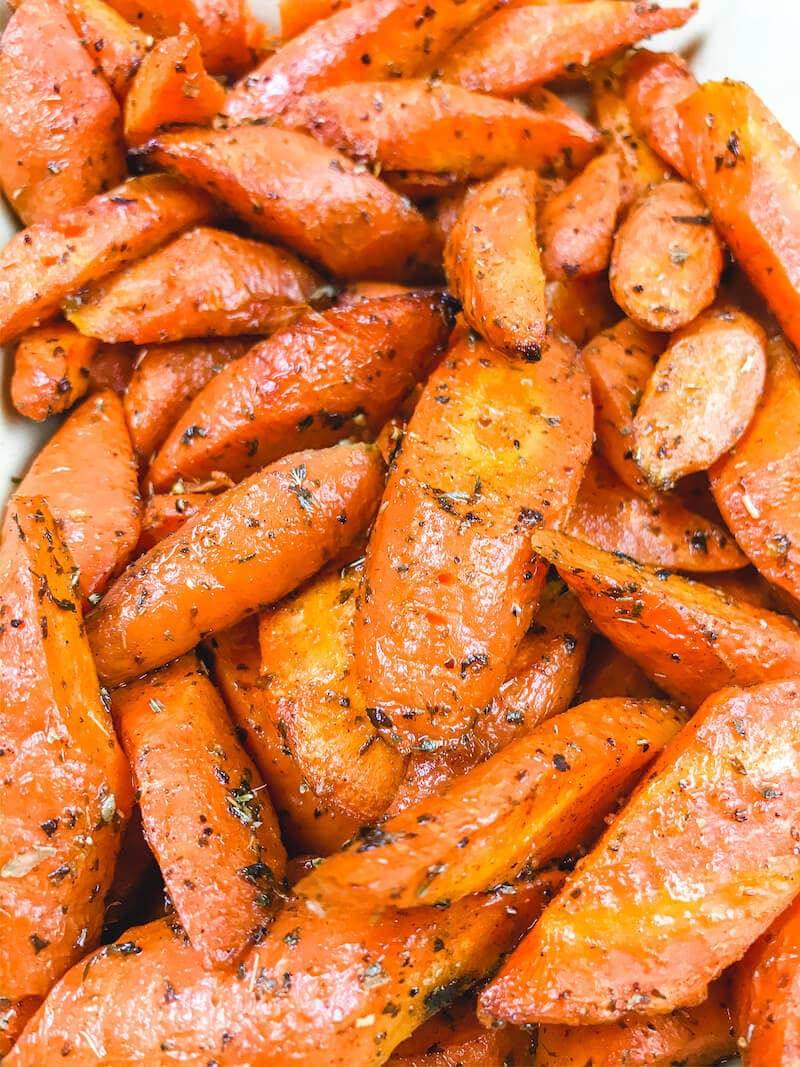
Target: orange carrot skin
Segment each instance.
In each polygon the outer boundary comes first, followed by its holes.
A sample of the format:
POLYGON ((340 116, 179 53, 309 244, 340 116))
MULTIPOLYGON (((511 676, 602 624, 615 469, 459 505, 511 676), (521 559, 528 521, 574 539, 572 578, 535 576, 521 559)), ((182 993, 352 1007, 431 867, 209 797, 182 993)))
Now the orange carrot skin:
POLYGON ((196 493, 179 494, 166 493, 153 495, 147 502, 143 512, 141 533, 136 554, 147 551, 181 528, 187 521, 195 516, 213 497, 208 493, 196 493))
POLYGON ((744 689, 724 689, 710 697, 661 756, 603 837, 567 881, 562 892, 480 998, 484 1021, 494 1015, 517 1024, 533 1020, 571 1025, 615 1021, 630 1011, 659 1015, 704 1001, 709 983, 738 958, 796 896, 800 882, 800 860, 794 842, 800 787, 797 744, 800 739, 800 690, 795 682, 784 680, 744 689))
POLYGON ((536 177, 528 171, 517 169, 505 171, 483 185, 466 201, 445 245, 444 266, 450 289, 462 303, 466 321, 495 347, 530 360, 539 358, 545 337, 545 279, 540 261, 536 232, 536 177))
POLYGON ((255 125, 227 131, 195 129, 160 136, 148 148, 150 158, 213 193, 240 215, 255 232, 287 244, 341 278, 397 279, 398 273, 412 274, 418 262, 424 266, 435 252, 430 225, 414 207, 368 172, 304 134, 255 125))
POLYGON ((0 1058, 7 1056, 29 1020, 39 1007, 42 997, 28 997, 12 1002, 5 999, 0 1015, 4 1025, 0 1030, 0 1058))
POLYGON ((324 856, 336 851, 357 832, 359 821, 325 808, 304 781, 301 769, 289 750, 270 713, 271 704, 261 667, 257 618, 250 618, 208 639, 205 646, 213 661, 213 676, 249 754, 263 775, 280 823, 283 837, 291 853, 324 856))
POLYGON ((163 1041, 169 1041, 172 1054, 216 1059, 220 1067, 256 1062, 262 1067, 325 1062, 326 1067, 376 1067, 437 1008, 447 1005, 459 992, 484 976, 537 916, 561 879, 548 873, 510 897, 501 893, 464 899, 447 910, 424 908, 376 915, 350 900, 329 900, 324 915, 310 912, 303 904, 291 900, 280 913, 266 939, 247 954, 240 969, 204 971, 197 953, 164 920, 130 930, 123 937, 136 948, 125 955, 101 950, 87 961, 74 969, 51 994, 47 1008, 40 1011, 10 1057, 8 1067, 37 1067, 53 1061, 67 1041, 71 1047, 70 1060, 79 1067, 97 1063, 95 1049, 101 1046, 112 1063, 158 1064, 163 1041), (164 1003, 166 981, 177 995, 164 1003))
POLYGON ((74 582, 76 568, 42 497, 14 500, 11 527, 0 550, 0 734, 3 738, 0 783, 3 832, 0 844, 0 910, 3 916, 3 935, 0 945, 0 997, 4 1002, 44 996, 56 980, 99 941, 104 915, 104 895, 111 883, 121 837, 133 803, 129 770, 105 706, 84 632, 80 605, 74 582))
POLYGON ((765 332, 755 320, 734 307, 721 306, 702 313, 689 325, 672 337, 648 382, 633 421, 635 450, 634 459, 651 484, 662 489, 669 489, 682 477, 708 468, 735 445, 749 425, 763 390, 767 364, 765 332))
POLYGON ((181 925, 208 967, 231 964, 255 938, 262 937, 276 905, 274 888, 283 876, 286 858, 275 816, 259 773, 241 748, 221 698, 193 653, 130 685, 116 689, 113 699, 113 714, 134 775, 146 838, 158 861, 181 925))
POLYGON ((26 332, 20 341, 15 354, 11 390, 12 402, 20 413, 36 421, 41 421, 70 407, 87 392, 90 384, 90 367, 99 345, 94 339, 84 337, 68 324, 55 323, 26 332))
POLYGON ((26 225, 59 218, 61 214, 122 181, 126 173, 119 106, 104 78, 94 76, 93 65, 58 0, 35 0, 15 11, 2 36, 0 73, 0 184, 9 202, 26 225))
POLYGON ((692 7, 661 8, 657 5, 633 6, 623 0, 597 0, 591 5, 529 5, 501 10, 472 29, 452 48, 440 66, 445 80, 456 82, 469 89, 502 96, 511 96, 602 58, 653 33, 683 25, 696 13, 692 7))
POLYGON ((780 338, 770 342, 768 349, 768 368, 763 396, 750 425, 728 456, 721 459, 708 473, 714 498, 725 520, 745 552, 767 580, 796 598, 800 598, 800 527, 797 520, 796 489, 800 475, 800 441, 786 415, 800 399, 800 377, 791 348, 780 338))
POLYGON ((654 53, 641 49, 625 62, 621 76, 622 92, 634 126, 639 134, 645 138, 650 146, 679 173, 686 176, 687 169, 681 142, 679 124, 675 119, 675 108, 698 88, 698 83, 684 58, 674 53, 654 53))
POLYGON ((198 227, 180 236, 160 250, 81 291, 78 297, 65 302, 65 314, 83 333, 112 343, 130 341, 140 344, 162 343, 212 335, 263 334, 287 325, 303 313, 320 280, 317 273, 285 250, 208 227, 198 227))
POLYGON ((610 295, 607 279, 603 274, 584 277, 576 277, 563 281, 547 281, 545 289, 548 322, 556 333, 565 335, 580 348, 602 330, 612 325, 618 318, 619 312, 610 295))
POLYGON ((747 274, 777 316, 786 335, 796 348, 800 345, 800 212, 795 190, 800 182, 800 149, 749 86, 734 82, 706 83, 677 107, 682 147, 689 177, 705 199, 720 233, 747 274), (706 121, 710 114, 714 117, 713 126, 706 121))
POLYGON ((280 19, 282 38, 287 40, 297 35, 317 21, 328 17, 341 8, 352 5, 353 0, 279 0, 280 19))
POLYGON ((232 625, 247 615, 289 593, 365 529, 373 516, 383 483, 382 461, 374 448, 354 445, 291 455, 214 499, 194 520, 139 559, 116 581, 86 623, 100 675, 110 685, 118 684, 166 662, 194 647, 203 636, 232 625))
POLYGON ((153 45, 153 38, 121 17, 113 8, 100 0, 68 0, 65 4, 67 16, 79 38, 102 71, 104 77, 119 100, 123 100, 142 61, 153 45))
MULTIPOLYGON (((15 493, 15 497, 42 495, 46 498, 65 542, 80 571, 78 589, 87 598, 102 593, 111 578, 125 567, 138 541, 141 521, 141 507, 136 466, 120 400, 115 394, 105 391, 89 398, 73 412, 38 454, 15 493)), ((5 516, 5 529, 9 528, 13 499, 5 516)))
POLYGON ((123 399, 134 370, 134 349, 124 343, 119 345, 101 345, 93 358, 89 368, 89 393, 96 393, 108 389, 123 399))
POLYGON ((344 309, 336 307, 319 314, 306 314, 296 325, 253 347, 248 353, 213 376, 174 425, 151 466, 150 478, 157 489, 167 489, 178 476, 191 479, 205 478, 213 471, 223 471, 238 480, 294 449, 324 447, 367 430, 375 434, 417 382, 428 373, 446 343, 453 320, 448 300, 439 292, 420 292, 370 300, 344 309))
POLYGON ((576 351, 568 343, 550 339, 540 362, 531 364, 499 354, 482 341, 461 334, 428 381, 394 461, 381 510, 368 547, 365 586, 355 622, 356 669, 368 705, 395 742, 405 747, 425 739, 455 742, 496 693, 525 631, 544 577, 529 549, 528 535, 532 524, 559 524, 574 500, 591 448, 592 418, 587 379, 576 351))
POLYGON ((423 1024, 398 1047, 387 1062, 387 1067, 507 1067, 518 1064, 522 1067, 531 1062, 531 1036, 523 1031, 508 1027, 497 1030, 487 1030, 478 1022, 474 998, 468 997, 444 1010, 423 1024))
POLYGON ((635 699, 647 699, 661 696, 661 692, 647 677, 633 661, 618 650, 603 635, 595 635, 589 651, 584 672, 581 679, 576 699, 582 702, 611 697, 627 697, 635 699))
POLYGON ((131 180, 47 222, 32 226, 13 237, 0 253, 0 342, 5 342, 54 313, 63 299, 83 286, 111 272, 131 260, 147 254, 179 232, 211 218, 213 213, 211 201, 203 194, 166 175, 149 175, 131 180))

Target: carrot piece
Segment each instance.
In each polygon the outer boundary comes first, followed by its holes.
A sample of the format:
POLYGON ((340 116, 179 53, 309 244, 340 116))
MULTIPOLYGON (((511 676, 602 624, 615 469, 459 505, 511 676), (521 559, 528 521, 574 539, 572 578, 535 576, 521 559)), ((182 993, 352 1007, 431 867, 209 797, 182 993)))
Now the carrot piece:
POLYGON ((167 38, 157 44, 144 58, 126 96, 124 111, 124 131, 127 144, 134 146, 141 144, 163 127, 173 123, 206 125, 224 107, 225 93, 224 87, 205 70, 199 39, 184 26, 176 36, 167 38))
POLYGON ((363 567, 356 565, 322 575, 299 592, 261 615, 259 630, 267 709, 300 767, 304 778, 325 807, 344 813, 366 824, 378 821, 390 805, 402 779, 407 759, 381 737, 369 718, 362 693, 355 680, 353 642, 356 595, 363 567))
POLYGON ((638 564, 621 555, 604 552, 563 533, 536 531, 532 538, 534 549, 554 565, 578 598, 596 628, 639 665, 656 684, 682 703, 694 708, 721 687, 732 684, 744 686, 793 676, 800 668, 800 626, 786 616, 739 603, 707 585, 638 564))
POLYGON ((195 492, 186 494, 155 494, 146 503, 143 515, 141 533, 137 547, 137 553, 146 552, 179 529, 213 499, 212 494, 195 492))
POLYGON ((545 337, 545 280, 540 261, 536 231, 535 174, 518 169, 503 172, 482 186, 465 203, 445 245, 444 264, 450 289, 464 306, 464 314, 470 326, 482 334, 491 345, 531 361, 539 358, 545 337))
POLYGON ((424 1023, 398 1047, 387 1062, 387 1067, 468 1067, 512 1067, 517 1064, 523 1067, 531 1062, 531 1035, 510 1027, 488 1031, 478 1022, 474 997, 469 997, 456 1002, 424 1023))
POLYGON ((701 577, 702 581, 725 594, 730 598, 749 604, 758 608, 785 613, 787 609, 781 605, 778 590, 767 582, 753 567, 750 566, 743 570, 711 574, 701 577))
POLYGON ((748 428, 763 390, 766 372, 766 333, 756 321, 733 306, 710 309, 672 337, 647 384, 633 422, 635 460, 651 485, 664 489, 672 487, 677 480, 691 473, 706 470, 734 446, 748 428))
POLYGON ((110 342, 132 341, 138 344, 160 343, 214 335, 262 334, 288 324, 302 314, 320 281, 316 273, 287 251, 219 230, 200 226, 180 236, 159 251, 94 284, 64 304, 67 317, 83 333, 110 342))
POLYGON ((126 344, 112 345, 101 344, 94 356, 89 367, 89 381, 88 392, 94 393, 109 389, 123 399, 134 370, 134 350, 126 344))
POLYGON ((319 20, 329 17, 341 8, 351 6, 353 0, 279 0, 280 21, 282 37, 287 40, 297 35, 319 20))
POLYGON ((207 967, 222 966, 238 958, 253 938, 262 938, 276 904, 274 888, 283 876, 286 859, 275 815, 259 774, 239 743, 222 701, 194 653, 130 685, 117 689, 113 699, 114 719, 133 772, 147 840, 156 857, 180 922, 207 967))
POLYGON ((42 495, 46 498, 65 542, 80 571, 78 587, 84 598, 93 598, 104 590, 110 578, 124 568, 139 538, 141 510, 136 467, 120 400, 112 392, 102 392, 88 399, 77 408, 38 454, 15 493, 6 512, 4 530, 9 530, 15 500, 21 497, 42 495))
POLYGON ((615 152, 606 152, 589 163, 581 174, 546 204, 540 215, 539 229, 542 246, 542 265, 548 278, 563 280, 573 277, 598 273, 608 268, 617 216, 621 202, 621 181, 619 160, 615 152))
POLYGON ((573 1024, 614 1021, 630 1011, 663 1015, 677 1007, 701 1004, 709 984, 757 938, 792 900, 800 887, 800 859, 794 841, 800 793, 800 693, 795 682, 772 682, 748 690, 725 689, 711 696, 663 753, 611 827, 567 881, 566 886, 480 998, 483 1020, 494 1016, 517 1023, 533 1021, 573 1024))
POLYGON ((4 998, 0 1012, 0 1020, 2 1024, 0 1028, 0 1058, 7 1056, 25 1027, 40 1005, 41 997, 26 997, 12 1002, 9 998, 4 998))
POLYGON ((330 1067, 378 1067, 432 1012, 445 1007, 490 970, 540 912, 561 879, 549 873, 511 896, 500 892, 456 902, 450 909, 422 908, 403 913, 390 910, 376 916, 352 899, 327 901, 324 914, 310 912, 302 902, 289 900, 264 941, 250 950, 239 968, 205 971, 195 950, 173 931, 174 918, 126 931, 122 948, 106 946, 75 969, 58 985, 15 1049, 9 1067, 38 1067, 58 1060, 66 1042, 76 1063, 92 1063, 99 1047, 110 1062, 121 1063, 132 1056, 152 1065, 163 1059, 162 1044, 166 1041, 173 1057, 215 1059, 223 1066, 252 1061, 262 1067, 286 1067, 286 1063, 324 1063, 330 1067))
POLYGON ((385 297, 394 297, 408 294, 414 290, 402 285, 386 282, 351 282, 340 291, 336 301, 336 307, 346 307, 351 305, 385 297))
POLYGON ((43 996, 64 972, 99 941, 103 920, 105 891, 110 887, 121 836, 133 803, 129 771, 102 697, 83 627, 82 615, 75 589, 76 567, 43 498, 17 498, 12 505, 12 522, 0 550, 0 729, 2 739, 0 789, 3 831, 0 837, 0 910, 3 916, 3 936, 0 942, 0 989, 9 1002, 43 996))
POLYGON ((771 341, 768 347, 768 370, 761 402, 750 425, 728 456, 721 459, 709 472, 711 490, 722 515, 742 548, 767 580, 796 598, 800 598, 800 531, 796 503, 797 487, 800 483, 800 443, 793 422, 785 417, 800 401, 800 378, 791 349, 781 338, 771 341))
POLYGON ((300 447, 323 447, 367 429, 375 435, 415 383, 427 374, 446 343, 452 320, 446 298, 439 292, 422 292, 378 299, 305 317, 293 327, 252 348, 247 355, 223 369, 204 386, 172 428, 149 472, 154 487, 164 491, 179 477, 201 479, 218 469, 238 479, 300 447))
POLYGON ((425 386, 396 459, 367 552, 366 579, 368 595, 362 598, 355 626, 356 667, 364 694, 378 721, 403 745, 457 739, 473 722, 504 680, 545 577, 529 550, 529 527, 562 522, 574 500, 591 447, 592 417, 587 380, 577 352, 567 343, 550 339, 538 364, 503 356, 478 339, 460 335, 425 386))
POLYGON ((473 28, 450 49, 441 67, 443 77, 467 88, 501 96, 513 96, 580 66, 584 66, 654 33, 684 25, 696 11, 694 7, 662 8, 655 4, 631 4, 624 0, 596 0, 590 4, 540 6, 535 3, 499 11, 473 28))
POLYGON ((634 127, 653 149, 679 173, 686 176, 687 172, 681 141, 679 125, 675 118, 675 107, 698 89, 698 83, 685 60, 675 53, 654 53, 640 49, 624 63, 621 75, 621 87, 634 127))
POLYGON ((126 171, 119 105, 104 78, 94 76, 93 65, 58 0, 35 0, 23 4, 12 16, 3 33, 0 54, 0 185, 15 211, 27 225, 55 218, 124 179, 126 171))
POLYGON ((583 356, 590 379, 596 417, 595 429, 598 450, 620 480, 633 491, 645 496, 650 495, 650 488, 633 460, 633 419, 648 381, 652 375, 657 358, 664 350, 666 338, 644 330, 627 318, 604 330, 583 347, 583 356))
POLYGON ((205 644, 213 660, 213 676, 248 751, 264 778, 290 852, 324 856, 338 850, 358 829, 358 821, 325 808, 305 782, 300 768, 288 749, 269 711, 270 701, 261 666, 257 619, 249 619, 208 639, 205 644))
POLYGON ((175 234, 212 216, 212 203, 205 195, 168 176, 152 175, 134 179, 48 222, 33 226, 15 235, 0 252, 0 343, 5 342, 54 313, 63 299, 83 286, 152 251, 175 234))
POLYGON ((425 264, 433 253, 431 227, 418 211, 374 176, 304 134, 255 125, 229 131, 196 129, 160 136, 151 145, 151 159, 165 167, 176 169, 194 184, 202 186, 220 198, 261 235, 281 241, 314 260, 335 275, 351 278, 395 278, 398 272, 412 272, 416 259, 425 264))
POLYGON ((358 3, 317 22, 265 60, 238 83, 228 95, 226 114, 239 121, 263 118, 277 114, 303 94, 346 83, 414 76, 440 54, 472 23, 493 9, 496 0, 372 0, 370 4, 358 3))
POLYGON ((114 8, 99 0, 65 0, 66 13, 80 40, 98 66, 118 99, 123 100, 142 61, 154 44, 151 36, 122 18, 114 8))
POLYGON ((596 635, 590 648, 585 669, 580 684, 576 700, 583 702, 605 698, 622 697, 641 699, 659 697, 661 692, 640 669, 635 662, 623 654, 605 638, 600 635, 596 635))
MULTIPOLYGON (((565 1027, 554 1024, 545 1024, 539 1027, 535 1067, 584 1067, 588 1064, 597 1064, 606 1067, 670 1067, 678 1063, 686 1067, 706 1067, 735 1053, 736 1048, 731 1021, 729 982, 723 979, 709 987, 708 998, 696 1007, 679 1008, 668 1015, 649 1016, 629 1013, 614 1023, 595 1026, 565 1027)), ((769 1067, 778 1067, 777 1061, 772 1061, 769 1067)))
POLYGON ((738 82, 706 83, 677 107, 678 123, 688 175, 705 200, 723 239, 779 320, 791 343, 800 348, 800 207, 795 193, 800 181, 800 149, 750 87, 738 82))
POLYGON ((204 635, 232 625, 254 611, 283 597, 316 571, 341 548, 353 541, 372 519, 382 484, 382 460, 370 446, 353 445, 291 455, 214 499, 193 521, 151 550, 118 579, 86 622, 100 676, 112 686, 158 666, 193 648, 204 635))
POLYGON ((740 568, 747 565, 747 560, 724 527, 688 510, 677 497, 655 492, 645 499, 626 487, 598 456, 590 462, 565 530, 579 539, 611 552, 622 552, 642 563, 692 572, 710 572, 740 568))
POLYGON ((584 277, 575 277, 562 281, 547 281, 545 289, 548 322, 556 333, 564 334, 580 348, 602 330, 607 328, 618 319, 619 310, 612 300, 606 275, 592 275, 584 277))
POLYGON ((504 167, 517 166, 533 169, 563 168, 566 156, 571 167, 585 163, 600 143, 599 134, 590 124, 552 94, 543 89, 531 99, 532 105, 495 99, 450 85, 431 85, 427 80, 410 80, 352 83, 303 96, 277 120, 281 127, 306 131, 323 143, 363 163, 380 164, 382 171, 419 171, 446 174, 451 181, 488 178, 504 167))
POLYGON ((11 397, 15 408, 22 414, 36 421, 41 421, 70 407, 88 391, 91 364, 99 345, 96 340, 84 337, 68 324, 58 322, 30 330, 22 337, 16 349, 11 387, 11 397))

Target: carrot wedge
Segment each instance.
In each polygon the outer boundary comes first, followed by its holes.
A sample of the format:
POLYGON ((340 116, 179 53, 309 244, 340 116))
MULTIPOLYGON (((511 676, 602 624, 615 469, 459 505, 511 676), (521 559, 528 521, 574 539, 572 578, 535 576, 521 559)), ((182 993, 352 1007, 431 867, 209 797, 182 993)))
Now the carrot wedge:
POLYGON ((439 66, 445 80, 459 83, 466 88, 501 96, 511 96, 602 58, 653 33, 684 25, 696 11, 694 7, 662 8, 657 4, 631 4, 623 0, 596 0, 590 4, 561 4, 515 6, 498 12, 478 25, 458 41, 439 66))
POLYGON ((682 703, 694 708, 718 689, 731 684, 745 686, 790 677, 800 671, 800 626, 786 616, 738 602, 707 585, 636 563, 622 555, 604 552, 560 532, 540 530, 532 535, 533 549, 554 565, 578 598, 597 629, 640 666, 657 685, 682 703))
POLYGON ((686 176, 687 170, 682 147, 679 124, 675 119, 675 107, 698 89, 698 84, 685 59, 674 53, 654 53, 640 49, 624 63, 621 75, 621 87, 634 127, 653 149, 679 173, 686 176))
POLYGON ((65 0, 67 15, 74 29, 105 77, 118 99, 123 100, 140 65, 153 45, 153 38, 138 27, 128 22, 112 7, 100 0, 65 0))
POLYGON ((52 315, 67 296, 130 261, 147 254, 181 231, 211 218, 213 213, 211 201, 203 194, 168 176, 152 175, 133 179, 48 222, 33 226, 15 235, 0 252, 0 343, 5 342, 52 315))
POLYGON ((31 419, 41 421, 70 407, 89 390, 91 362, 99 347, 98 341, 83 336, 69 324, 55 323, 32 329, 21 338, 15 353, 11 392, 12 401, 17 411, 31 419))
POLYGON ((687 174, 706 202, 719 232, 748 276, 777 316, 790 342, 800 348, 800 205, 796 193, 800 178, 800 148, 751 89, 742 83, 707 83, 676 107, 687 174))
POLYGON ((468 997, 446 1008, 426 1022, 398 1047, 387 1062, 386 1067, 449 1067, 456 1064, 460 1067, 513 1067, 516 1063, 523 1067, 531 1062, 531 1035, 513 1028, 487 1030, 477 1021, 475 997, 468 997))
POLYGON ((213 498, 210 493, 200 493, 178 494, 167 493, 153 495, 147 502, 143 512, 141 533, 137 547, 138 554, 147 551, 178 530, 213 498))
POLYGON ((754 319, 733 307, 716 307, 700 315, 688 326, 673 336, 648 382, 633 421, 634 458, 650 484, 662 489, 670 489, 677 480, 691 473, 706 470, 734 446, 748 427, 763 390, 766 372, 766 333, 754 319))
POLYGON ((540 261, 536 230, 536 179, 534 174, 518 169, 503 172, 480 188, 464 204, 445 245, 444 264, 450 290, 463 303, 466 321, 493 346, 532 361, 539 358, 545 337, 545 279, 540 261))
POLYGON ((560 281, 548 281, 545 288, 548 322, 556 333, 565 335, 579 347, 583 346, 600 331, 608 327, 618 319, 619 310, 612 300, 606 275, 592 275, 560 281))
POLYGON ((288 40, 296 36, 314 23, 331 15, 341 8, 351 6, 353 0, 279 0, 281 35, 284 40, 288 40))
POLYGON ((134 370, 135 350, 126 344, 106 345, 101 344, 91 362, 89 369, 89 393, 97 393, 108 389, 123 399, 134 370))
POLYGON ((517 1024, 534 1020, 572 1025, 615 1021, 630 1011, 664 1016, 677 1007, 701 1004, 709 983, 736 961, 792 900, 800 887, 800 857, 794 844, 800 803, 800 690, 795 682, 772 682, 746 690, 727 688, 711 696, 663 753, 616 820, 568 880, 562 892, 480 997, 483 1020, 498 1017, 517 1024))
POLYGON ((598 634, 594 637, 588 655, 576 699, 581 702, 611 697, 627 697, 635 699, 645 699, 658 697, 661 691, 650 681, 633 660, 623 654, 605 638, 598 634))
POLYGON ((165 490, 179 477, 201 480, 217 470, 239 479, 289 452, 302 448, 325 447, 366 428, 375 435, 413 386, 428 373, 446 343, 452 321, 447 299, 439 292, 420 292, 372 300, 303 317, 296 325, 255 346, 248 353, 213 376, 174 425, 154 461, 149 476, 156 489, 165 490))
POLYGON ((163 664, 195 646, 204 635, 232 625, 255 610, 285 596, 361 533, 375 513, 382 482, 382 460, 372 447, 353 445, 291 455, 214 499, 193 521, 156 546, 117 580, 86 623, 101 678, 113 686, 163 664))
POLYGON ((104 894, 111 884, 121 837, 133 804, 129 770, 103 699, 85 635, 80 605, 75 588, 76 567, 41 496, 14 500, 11 527, 0 550, 0 733, 0 808, 3 828, 0 837, 0 907, 4 929, 0 944, 0 997, 5 1004, 45 995, 55 981, 99 941, 104 915, 104 894))

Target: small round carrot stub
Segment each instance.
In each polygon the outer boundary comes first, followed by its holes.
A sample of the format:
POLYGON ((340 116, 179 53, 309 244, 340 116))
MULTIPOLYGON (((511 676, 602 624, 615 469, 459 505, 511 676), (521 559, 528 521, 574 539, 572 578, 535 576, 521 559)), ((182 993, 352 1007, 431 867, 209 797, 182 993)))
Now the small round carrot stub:
POLYGON ((750 423, 763 390, 766 372, 766 335, 758 323, 736 308, 724 307, 708 311, 674 337, 655 367, 633 422, 635 460, 649 482, 659 488, 668 489, 682 476, 706 469, 735 445, 750 423))
POLYGON ((689 185, 679 180, 671 180, 657 185, 638 200, 617 232, 611 258, 610 281, 613 298, 630 318, 645 329, 670 332, 688 325, 714 301, 723 264, 722 245, 712 223, 711 217, 698 193, 689 185))

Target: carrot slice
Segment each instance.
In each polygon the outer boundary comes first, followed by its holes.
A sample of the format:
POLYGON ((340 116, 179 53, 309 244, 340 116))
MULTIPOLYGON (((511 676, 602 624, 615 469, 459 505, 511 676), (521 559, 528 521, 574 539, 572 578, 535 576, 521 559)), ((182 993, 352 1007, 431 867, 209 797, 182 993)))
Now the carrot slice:
POLYGON ((619 311, 611 297, 606 276, 601 274, 558 281, 547 281, 545 289, 548 322, 556 333, 564 334, 580 347, 618 319, 619 311))
POLYGON ((143 513, 141 533, 137 547, 138 554, 147 551, 179 529, 213 499, 212 494, 196 492, 185 494, 155 494, 147 502, 143 513))
POLYGON ((529 549, 529 527, 561 522, 574 501, 591 448, 592 418, 587 379, 576 351, 568 343, 550 340, 539 364, 510 359, 477 339, 461 335, 428 381, 393 464, 383 504, 368 547, 365 590, 356 619, 356 662, 361 686, 378 722, 404 745, 457 739, 498 690, 526 628, 544 577, 529 549))
POLYGON ((647 677, 633 660, 624 655, 602 635, 595 635, 588 656, 585 670, 582 676, 576 699, 581 702, 614 697, 626 697, 636 699, 658 698, 662 693, 647 677))
POLYGON ((768 372, 761 402, 749 427, 728 456, 721 459, 709 472, 711 488, 718 507, 741 547, 767 580, 796 598, 800 598, 800 531, 796 503, 797 488, 800 483, 800 439, 786 414, 800 404, 800 378, 791 349, 781 338, 771 341, 768 347, 768 372))
POLYGON ((766 372, 766 333, 755 320, 732 306, 710 309, 673 337, 657 364, 645 390, 633 421, 635 460, 651 485, 664 489, 671 488, 678 479, 694 472, 706 470, 736 444, 749 425, 763 390, 766 372))
POLYGON ((120 400, 112 392, 102 392, 88 399, 72 414, 38 454, 14 495, 6 513, 4 529, 8 530, 15 498, 44 495, 56 520, 63 538, 80 571, 78 587, 84 597, 93 598, 104 590, 110 578, 124 568, 139 539, 141 515, 136 466, 120 400))
POLYGON ((679 124, 675 119, 675 107, 698 89, 698 83, 685 60, 675 53, 654 53, 641 49, 625 62, 621 75, 622 90, 634 127, 650 146, 679 173, 686 176, 687 169, 682 146, 679 124))
POLYGON ((203 636, 233 624, 259 608, 283 597, 316 571, 341 548, 352 542, 373 518, 382 484, 382 461, 373 447, 353 445, 291 455, 214 499, 193 521, 150 551, 116 581, 86 624, 100 674, 107 684, 117 684, 164 663, 194 647, 203 636))
POLYGON ((168 176, 153 175, 133 179, 48 222, 33 226, 15 235, 0 252, 0 343, 5 342, 54 313, 63 299, 83 286, 152 251, 174 235, 213 216, 211 201, 203 194, 168 176))
POLYGON ((739 603, 707 585, 638 564, 622 555, 604 552, 562 533, 540 530, 532 536, 533 548, 553 564, 579 599, 596 628, 639 665, 654 682, 679 701, 693 708, 721 687, 733 684, 744 686, 793 676, 800 668, 800 626, 786 616, 739 603))
POLYGON ((451 1067, 456 1064, 460 1067, 512 1067, 516 1064, 524 1065, 531 1063, 531 1035, 511 1027, 488 1031, 478 1022, 474 997, 469 997, 455 1003, 452 1007, 448 1007, 423 1024, 398 1047, 387 1062, 387 1067, 451 1067))
POLYGON ((112 345, 101 344, 94 356, 89 367, 89 393, 95 393, 108 389, 123 398, 134 370, 135 350, 126 344, 112 345))
POLYGON ((732 82, 706 83, 677 107, 682 147, 689 177, 706 201, 720 233, 758 291, 770 305, 794 347, 800 347, 800 204, 795 192, 800 182, 800 148, 748 85, 732 82))
POLYGON ((15 408, 26 417, 39 421, 68 409, 87 392, 90 384, 90 366, 100 344, 96 340, 84 337, 69 324, 58 322, 30 330, 22 337, 16 349, 11 387, 11 397, 15 408))
POLYGON ((0 551, 0 733, 2 738, 0 788, 3 831, 0 840, 0 910, 3 916, 3 935, 0 941, 0 989, 9 1002, 45 995, 56 980, 99 941, 104 915, 104 894, 111 884, 121 836, 133 803, 129 770, 105 706, 84 632, 80 605, 75 588, 76 566, 42 497, 18 498, 12 505, 12 521, 0 551))
POLYGON ((350 278, 386 277, 396 281, 396 273, 413 273, 417 262, 426 264, 434 251, 431 226, 415 208, 372 175, 304 134, 255 125, 229 131, 196 129, 160 136, 148 147, 153 160, 178 171, 193 183, 203 186, 224 201, 258 233, 285 243, 314 260, 334 274, 350 278))
POLYGON ((695 7, 662 8, 657 4, 631 4, 623 0, 597 0, 590 4, 561 5, 557 4, 516 6, 498 12, 478 25, 458 41, 440 65, 444 80, 458 82, 466 88, 503 96, 511 96, 602 58, 651 34, 684 25, 695 13, 695 7))
POLYGON ((371 300, 345 308, 333 308, 321 314, 309 314, 291 328, 262 343, 210 379, 175 424, 151 466, 150 477, 156 489, 166 489, 179 477, 201 479, 218 469, 238 479, 300 447, 323 447, 367 429, 375 434, 418 380, 425 376, 446 343, 452 318, 442 293, 422 292, 371 300))
POLYGON ((795 846, 796 815, 800 801, 800 693, 795 682, 773 682, 747 690, 725 689, 711 696, 662 755, 616 820, 566 883, 565 888, 480 997, 484 1020, 494 1016, 516 1023, 535 1021, 573 1024, 613 1021, 632 1011, 662 1015, 682 1006, 701 1004, 709 984, 757 938, 792 900, 800 887, 800 859, 795 846))
POLYGON ((110 342, 132 341, 138 344, 158 343, 214 335, 262 334, 289 324, 303 312, 320 282, 316 273, 285 250, 214 229, 199 226, 158 251, 91 286, 65 303, 65 314, 82 333, 110 342))
POLYGON ((673 331, 692 322, 715 298, 723 264, 722 247, 709 215, 698 193, 684 181, 671 180, 655 186, 634 204, 615 236, 609 275, 612 295, 626 314, 646 330, 673 331))
POLYGON ((118 99, 123 100, 142 61, 154 44, 151 36, 122 18, 114 8, 99 0, 66 0, 65 7, 69 20, 82 43, 98 66, 118 99))
POLYGON ((12 16, 3 33, 0 54, 0 186, 16 212, 26 225, 60 217, 63 213, 123 180, 126 171, 119 105, 104 78, 94 76, 93 64, 58 0, 35 0, 23 4, 12 16))
POLYGON ((465 318, 491 345, 532 361, 539 358, 545 337, 545 280, 540 261, 536 229, 536 177, 529 172, 518 169, 503 172, 477 190, 465 203, 445 245, 444 264, 450 290, 463 303, 465 318))

